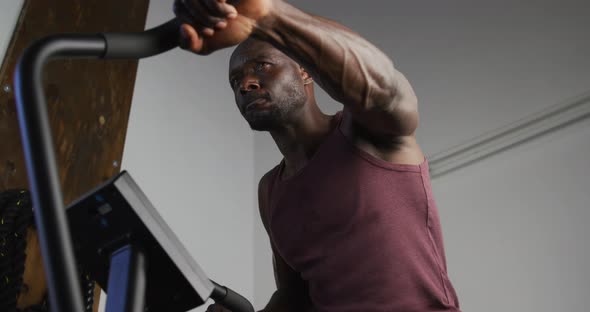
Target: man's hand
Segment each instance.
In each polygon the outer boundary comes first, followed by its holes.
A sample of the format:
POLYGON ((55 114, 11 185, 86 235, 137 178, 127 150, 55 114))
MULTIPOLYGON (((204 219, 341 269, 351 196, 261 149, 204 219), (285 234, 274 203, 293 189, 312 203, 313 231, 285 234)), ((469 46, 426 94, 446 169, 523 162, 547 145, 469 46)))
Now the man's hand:
POLYGON ((256 26, 257 22, 270 14, 274 0, 241 0, 237 1, 221 0, 174 0, 174 11, 177 17, 183 22, 180 32, 181 48, 203 55, 211 53, 217 50, 238 44, 248 38, 256 26))

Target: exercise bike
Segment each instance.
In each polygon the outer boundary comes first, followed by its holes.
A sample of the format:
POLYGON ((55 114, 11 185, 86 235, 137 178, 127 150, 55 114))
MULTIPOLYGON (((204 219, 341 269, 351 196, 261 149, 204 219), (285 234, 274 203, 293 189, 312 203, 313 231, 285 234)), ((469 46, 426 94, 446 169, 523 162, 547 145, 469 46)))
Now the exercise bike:
POLYGON ((230 289, 210 280, 168 227, 128 172, 124 171, 79 199, 65 209, 62 196, 42 82, 43 65, 49 60, 60 58, 139 59, 163 53, 178 46, 178 31, 180 23, 176 18, 155 28, 139 33, 68 34, 48 36, 35 42, 25 50, 16 68, 15 76, 17 108, 36 223, 47 277, 50 311, 69 312, 84 311, 76 264, 76 258, 108 294, 106 312, 185 311, 201 305, 209 298, 235 312, 253 312, 254 308, 248 300, 230 289))

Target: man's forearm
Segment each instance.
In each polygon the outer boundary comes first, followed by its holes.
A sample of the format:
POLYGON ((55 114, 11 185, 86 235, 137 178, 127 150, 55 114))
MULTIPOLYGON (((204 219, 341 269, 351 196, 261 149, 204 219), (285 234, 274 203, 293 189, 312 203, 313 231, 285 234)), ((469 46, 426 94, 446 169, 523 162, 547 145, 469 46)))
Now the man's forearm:
POLYGON ((320 86, 335 99, 346 105, 355 105, 354 109, 362 109, 371 110, 391 105, 395 94, 395 86, 396 72, 390 59, 381 51, 362 37, 336 22, 308 14, 280 0, 276 0, 269 16, 260 20, 253 34, 258 38, 270 43, 299 63, 304 66, 320 86))

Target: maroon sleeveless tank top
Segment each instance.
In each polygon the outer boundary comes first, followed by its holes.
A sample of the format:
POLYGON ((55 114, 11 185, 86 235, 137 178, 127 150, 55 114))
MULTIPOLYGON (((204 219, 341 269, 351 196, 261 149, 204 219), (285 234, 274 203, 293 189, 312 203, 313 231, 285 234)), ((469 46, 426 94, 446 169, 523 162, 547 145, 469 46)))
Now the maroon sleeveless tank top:
POLYGON ((446 271, 446 263, 439 217, 431 189, 427 160, 419 165, 405 165, 393 164, 374 157, 353 145, 340 131, 341 111, 336 116, 338 124, 305 167, 295 175, 285 180, 280 179, 284 166, 284 160, 270 172, 269 207, 267 212, 271 240, 281 257, 309 283, 309 293, 315 312, 402 312, 459 311, 459 303, 446 271))

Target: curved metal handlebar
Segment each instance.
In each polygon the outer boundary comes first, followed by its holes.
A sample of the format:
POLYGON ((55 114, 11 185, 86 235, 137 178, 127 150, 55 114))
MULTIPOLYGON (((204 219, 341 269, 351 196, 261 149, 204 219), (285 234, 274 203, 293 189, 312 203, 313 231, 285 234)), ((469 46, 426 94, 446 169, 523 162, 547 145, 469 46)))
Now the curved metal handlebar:
POLYGON ((108 59, 136 59, 143 58, 163 53, 178 46, 179 32, 180 23, 177 19, 173 19, 168 22, 159 26, 143 32, 137 33, 106 33, 102 34, 105 40, 106 48, 103 58, 108 59))

